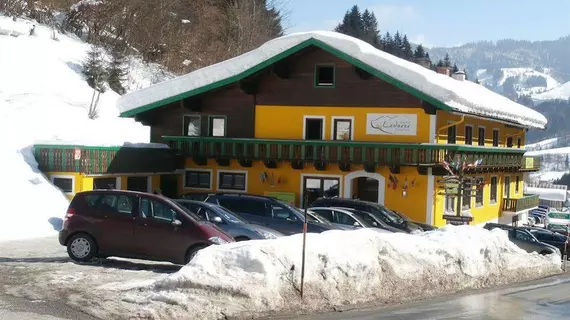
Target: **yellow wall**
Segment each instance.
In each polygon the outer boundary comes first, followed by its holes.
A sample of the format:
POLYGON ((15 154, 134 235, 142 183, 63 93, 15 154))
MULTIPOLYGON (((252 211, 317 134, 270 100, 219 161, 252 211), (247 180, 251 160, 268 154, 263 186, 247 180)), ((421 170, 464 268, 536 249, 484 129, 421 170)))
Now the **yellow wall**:
POLYGON ((66 197, 71 200, 73 197, 75 193, 82 191, 83 185, 83 178, 84 178, 82 174, 74 172, 48 172, 44 174, 48 177, 46 178, 51 181, 51 177, 53 176, 65 178, 73 178, 74 180, 74 188, 73 193, 67 194, 65 194, 66 197))
MULTIPOLYGON (((219 170, 247 171, 247 193, 262 195, 266 192, 295 192, 296 206, 300 205, 302 182, 302 175, 307 176, 313 175, 317 176, 330 175, 340 178, 341 198, 345 194, 345 176, 349 173, 340 171, 336 164, 329 164, 326 171, 317 171, 311 163, 307 163, 302 171, 292 169, 290 163, 286 162, 279 163, 278 168, 274 169, 267 169, 262 162, 257 161, 249 168, 242 167, 233 159, 228 167, 219 167, 214 160, 209 160, 207 166, 197 166, 190 159, 186 159, 186 169, 212 169, 212 188, 208 190, 193 190, 184 188, 182 175, 179 180, 179 194, 198 192, 213 192, 218 190, 217 181, 217 175, 219 170), (259 176, 265 172, 276 181, 281 177, 282 183, 278 184, 262 183, 259 176)), ((385 178, 384 189, 385 206, 404 213, 412 220, 425 222, 426 218, 427 194, 427 177, 418 175, 416 168, 402 167, 400 174, 395 175, 399 181, 396 191, 388 188, 390 172, 388 168, 380 168, 376 171, 385 178), (408 182, 407 197, 402 196, 402 185, 407 177, 408 182), (410 186, 415 177, 415 187, 410 186)), ((354 165, 351 172, 363 170, 361 166, 354 165)))
POLYGON ((304 116, 325 116, 325 140, 331 140, 331 133, 333 122, 332 117, 338 117, 349 116, 354 117, 353 128, 354 126, 354 135, 353 140, 361 141, 409 142, 428 142, 429 138, 429 117, 422 108, 397 108, 349 107, 314 107, 308 106, 304 107, 282 106, 271 106, 257 105, 255 113, 255 138, 278 139, 303 139, 304 116), (368 113, 409 114, 417 114, 417 136, 393 135, 370 135, 366 134, 366 118, 368 113))
MULTIPOLYGON (((477 145, 478 137, 478 127, 485 127, 485 146, 492 146, 493 129, 499 129, 499 147, 506 147, 507 135, 511 135, 513 140, 513 148, 517 148, 517 138, 521 137, 521 148, 523 148, 525 144, 525 133, 520 134, 522 130, 518 128, 510 128, 503 124, 498 122, 494 122, 477 118, 465 116, 465 121, 457 126, 457 144, 465 144, 465 129, 466 125, 471 125, 473 128, 473 145, 477 145), (512 136, 515 134, 519 134, 519 135, 512 136)), ((440 128, 452 122, 456 122, 461 120, 461 116, 455 115, 442 111, 437 111, 437 124, 436 128, 440 128)), ((438 143, 447 143, 447 129, 435 133, 438 139, 438 143)))

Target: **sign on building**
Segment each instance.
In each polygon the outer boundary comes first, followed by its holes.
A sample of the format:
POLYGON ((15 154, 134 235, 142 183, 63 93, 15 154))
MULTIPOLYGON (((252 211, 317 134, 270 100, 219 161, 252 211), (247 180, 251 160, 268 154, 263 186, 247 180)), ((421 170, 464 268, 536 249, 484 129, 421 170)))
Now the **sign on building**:
POLYGON ((367 122, 366 133, 370 135, 402 135, 413 136, 417 135, 417 114, 389 114, 369 113, 367 116, 367 122))

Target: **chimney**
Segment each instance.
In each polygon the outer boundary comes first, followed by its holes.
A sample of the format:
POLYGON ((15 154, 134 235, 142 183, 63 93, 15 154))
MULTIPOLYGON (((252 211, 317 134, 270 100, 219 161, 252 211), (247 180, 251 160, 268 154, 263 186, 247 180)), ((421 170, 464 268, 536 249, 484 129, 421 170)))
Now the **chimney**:
POLYGON ((443 74, 449 76, 450 76, 450 68, 446 67, 437 67, 436 70, 437 73, 443 74))
POLYGON ((426 68, 431 68, 431 61, 430 59, 425 57, 420 57, 422 58, 416 58, 416 63, 426 68))
POLYGON ((464 81, 466 77, 465 72, 461 71, 457 71, 459 72, 455 72, 452 76, 453 79, 460 81, 464 81))

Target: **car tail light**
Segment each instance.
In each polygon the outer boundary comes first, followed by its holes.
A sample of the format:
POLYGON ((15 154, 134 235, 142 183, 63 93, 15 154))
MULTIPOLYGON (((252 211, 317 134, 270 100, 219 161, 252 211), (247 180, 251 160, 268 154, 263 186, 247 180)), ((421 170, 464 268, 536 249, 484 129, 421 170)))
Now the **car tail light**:
POLYGON ((75 216, 75 209, 73 208, 68 208, 67 212, 65 216, 65 219, 67 219, 73 216, 74 214, 75 216))

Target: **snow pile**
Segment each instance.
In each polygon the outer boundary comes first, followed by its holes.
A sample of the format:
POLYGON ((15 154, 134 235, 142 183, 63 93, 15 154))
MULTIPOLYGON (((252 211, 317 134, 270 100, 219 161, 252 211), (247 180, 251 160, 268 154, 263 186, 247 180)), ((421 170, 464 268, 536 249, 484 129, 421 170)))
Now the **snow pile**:
POLYGON ((565 83, 546 92, 532 96, 533 99, 538 102, 548 100, 570 100, 570 81, 565 83))
POLYGON ((294 312, 304 309, 313 311, 348 305, 371 303, 387 303, 438 295, 470 288, 476 288, 542 277, 561 272, 560 255, 541 256, 535 253, 529 254, 514 245, 500 229, 491 231, 473 226, 447 227, 417 235, 397 233, 380 233, 367 229, 351 231, 332 231, 307 235, 307 253, 303 303, 299 298, 302 234, 271 240, 241 242, 220 246, 212 246, 199 252, 191 262, 176 273, 156 281, 152 286, 133 289, 132 285, 127 286, 125 300, 135 304, 145 305, 145 310, 155 318, 182 319, 191 311, 195 319, 228 316, 243 316, 281 311, 294 312))
MULTIPOLYGON (((0 186, 0 193, 5 200, 0 213, 0 240, 20 239, 47 235, 56 232, 47 219, 54 217, 63 218, 69 201, 37 169, 37 164, 33 156, 31 146, 39 141, 64 144, 111 145, 124 145, 126 141, 148 143, 150 129, 130 119, 117 118, 116 101, 119 95, 109 90, 100 97, 100 117, 96 120, 88 120, 87 111, 93 92, 81 75, 81 65, 90 46, 73 36, 59 35, 57 41, 52 39, 52 29, 25 19, 15 21, 0 14, 0 80, 0 135, 2 139, 0 175, 6 180, 0 186), (28 34, 32 24, 36 25, 34 37, 28 34), (17 37, 7 35, 15 33, 22 34, 17 37)), ((144 78, 141 83, 149 82, 144 78)))
POLYGON ((176 96, 182 98, 189 96, 189 92, 200 92, 205 87, 234 77, 238 79, 249 75, 253 67, 262 67, 269 60, 311 39, 331 47, 401 82, 405 85, 424 93, 436 100, 455 111, 481 116, 492 117, 529 127, 543 129, 547 122, 546 118, 538 112, 514 102, 482 86, 469 81, 459 81, 445 75, 439 74, 414 63, 399 58, 379 50, 365 42, 343 34, 327 31, 316 31, 290 34, 270 41, 258 48, 242 55, 179 77, 124 96, 119 101, 119 108, 123 116, 129 116, 136 113, 136 109, 163 101, 168 98, 176 96))

